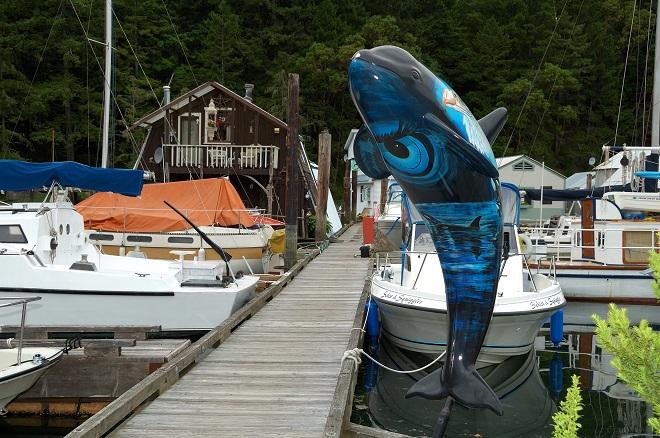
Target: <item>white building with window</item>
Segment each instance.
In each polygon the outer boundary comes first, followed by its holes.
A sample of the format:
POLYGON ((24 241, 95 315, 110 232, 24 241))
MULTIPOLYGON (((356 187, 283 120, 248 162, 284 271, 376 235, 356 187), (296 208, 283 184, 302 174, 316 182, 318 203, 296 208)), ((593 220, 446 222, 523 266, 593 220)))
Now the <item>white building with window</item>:
MULTIPOLYGON (((540 189, 542 185, 544 189, 564 189, 566 177, 560 173, 525 155, 517 155, 508 157, 496 158, 497 164, 500 174, 500 181, 513 183, 518 186, 522 192, 527 188, 540 189)), ((520 217, 522 222, 529 223, 538 222, 541 214, 541 201, 532 201, 531 204, 522 203, 520 217)), ((565 201, 559 201, 552 202, 548 201, 543 201, 542 217, 544 221, 552 216, 564 214, 565 210, 565 201)))

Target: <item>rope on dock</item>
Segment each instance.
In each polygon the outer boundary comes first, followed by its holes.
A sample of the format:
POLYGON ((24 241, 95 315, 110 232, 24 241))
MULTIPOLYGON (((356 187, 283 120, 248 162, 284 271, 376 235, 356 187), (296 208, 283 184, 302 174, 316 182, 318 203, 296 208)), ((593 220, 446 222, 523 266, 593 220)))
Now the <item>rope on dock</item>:
POLYGON ((363 349, 355 348, 350 350, 346 350, 342 358, 342 362, 345 360, 353 360, 355 369, 356 372, 361 361, 360 355, 364 355, 376 364, 381 367, 395 373, 402 374, 411 374, 419 372, 429 367, 437 362, 446 355, 446 350, 442 352, 439 356, 429 363, 420 368, 412 370, 397 370, 389 367, 379 362, 363 350, 363 349))
MULTIPOLYGON (((354 371, 356 373, 361 362, 361 358, 360 355, 364 355, 377 365, 392 372, 400 374, 413 374, 421 371, 436 363, 446 355, 446 350, 442 352, 439 356, 429 363, 418 369, 406 371, 404 370, 397 370, 389 367, 381 363, 360 348, 353 348, 345 351, 342 357, 342 363, 346 360, 352 360, 354 364, 354 371)), ((367 305, 366 308, 366 313, 362 327, 355 327, 351 330, 359 330, 366 334, 366 327, 370 309, 371 306, 367 305)), ((372 300, 372 296, 370 292, 368 299, 368 303, 372 300)))

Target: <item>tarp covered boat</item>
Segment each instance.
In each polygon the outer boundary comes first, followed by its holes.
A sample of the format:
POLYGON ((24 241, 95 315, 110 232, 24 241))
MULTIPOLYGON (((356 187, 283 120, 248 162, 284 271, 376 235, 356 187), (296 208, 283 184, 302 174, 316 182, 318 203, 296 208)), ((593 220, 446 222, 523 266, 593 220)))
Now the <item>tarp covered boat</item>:
POLYGON ((175 182, 144 185, 140 198, 133 198, 109 192, 99 192, 76 205, 76 210, 83 216, 86 229, 107 231, 144 232, 160 232, 179 231, 191 228, 184 220, 165 205, 163 201, 168 201, 189 217, 197 226, 221 226, 226 227, 241 226, 247 229, 255 225, 254 219, 249 213, 239 195, 231 183, 225 178, 215 178, 175 182))

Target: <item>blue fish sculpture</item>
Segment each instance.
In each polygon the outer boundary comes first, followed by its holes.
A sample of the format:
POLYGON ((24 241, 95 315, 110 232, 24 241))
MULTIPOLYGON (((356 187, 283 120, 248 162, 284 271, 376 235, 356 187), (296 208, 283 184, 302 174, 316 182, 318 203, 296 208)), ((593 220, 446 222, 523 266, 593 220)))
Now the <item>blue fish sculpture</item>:
POLYGON ((449 337, 444 365, 411 387, 407 395, 439 400, 449 396, 464 406, 490 409, 501 416, 502 407, 498 397, 476 371, 475 363, 490 323, 495 301, 502 253, 502 224, 498 172, 491 145, 506 121, 506 109, 500 107, 478 122, 452 89, 405 50, 391 45, 356 52, 349 65, 349 88, 355 104, 366 126, 361 129, 354 144, 354 153, 357 164, 368 176, 378 179, 393 175, 421 214, 429 229, 442 266, 450 325, 449 337))

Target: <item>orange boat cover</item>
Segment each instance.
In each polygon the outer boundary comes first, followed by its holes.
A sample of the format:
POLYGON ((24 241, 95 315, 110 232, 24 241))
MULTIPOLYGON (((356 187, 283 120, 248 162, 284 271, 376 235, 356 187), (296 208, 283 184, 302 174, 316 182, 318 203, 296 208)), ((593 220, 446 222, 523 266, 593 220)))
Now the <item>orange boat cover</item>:
POLYGON ((144 186, 140 197, 130 197, 108 192, 98 192, 76 205, 76 210, 83 216, 86 229, 119 232, 123 231, 134 232, 157 232, 180 231, 192 228, 180 217, 162 202, 167 201, 188 217, 195 225, 202 226, 206 225, 231 226, 240 225, 251 228, 255 223, 232 184, 225 178, 216 178, 177 182, 148 184, 144 186))

